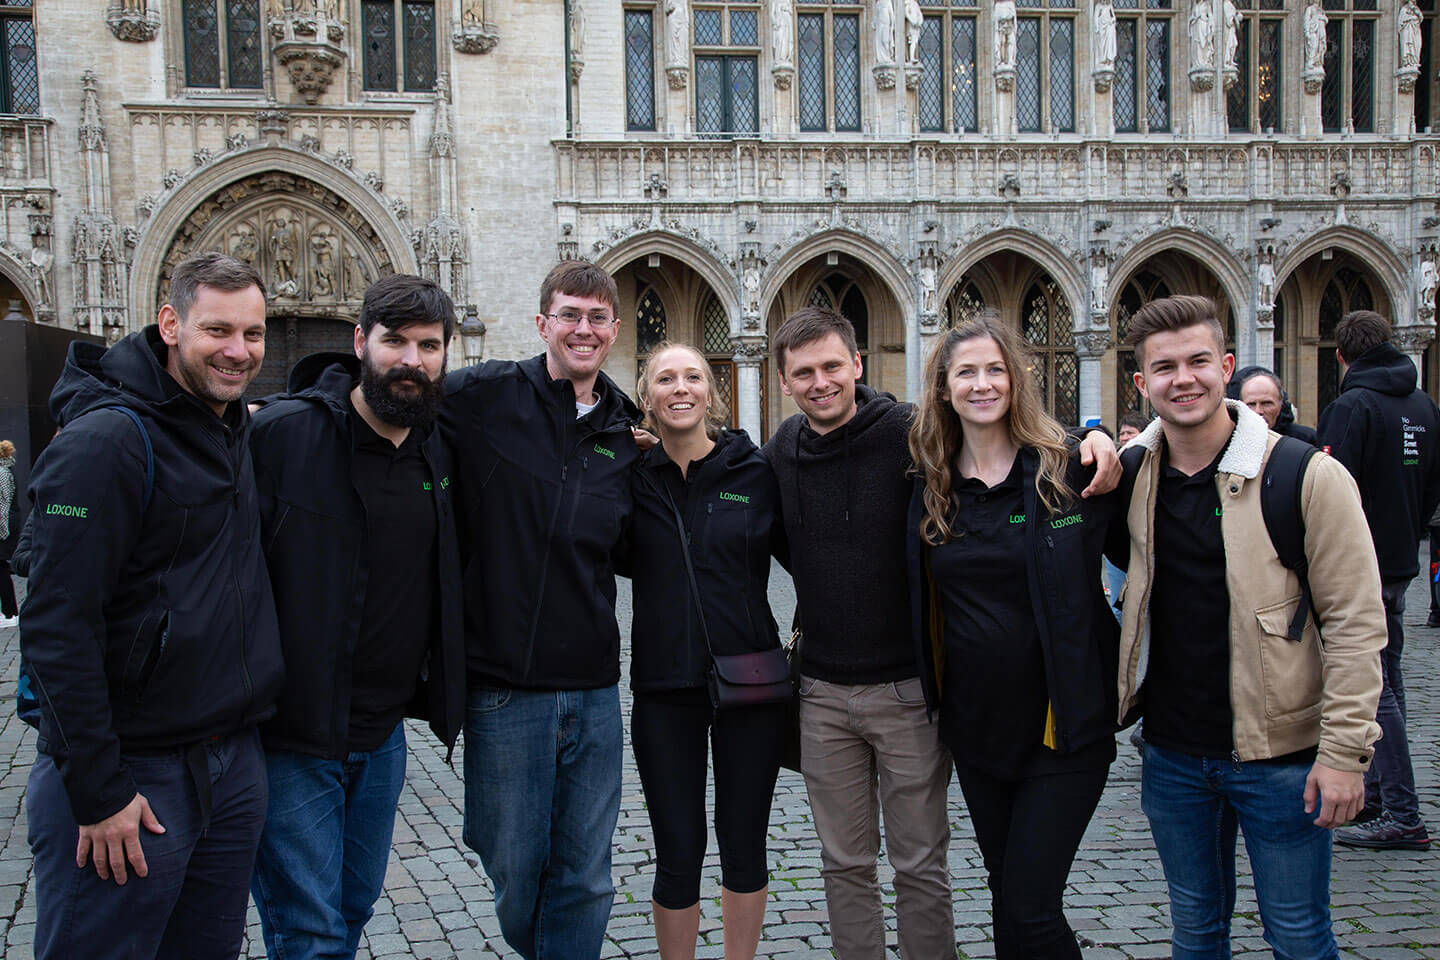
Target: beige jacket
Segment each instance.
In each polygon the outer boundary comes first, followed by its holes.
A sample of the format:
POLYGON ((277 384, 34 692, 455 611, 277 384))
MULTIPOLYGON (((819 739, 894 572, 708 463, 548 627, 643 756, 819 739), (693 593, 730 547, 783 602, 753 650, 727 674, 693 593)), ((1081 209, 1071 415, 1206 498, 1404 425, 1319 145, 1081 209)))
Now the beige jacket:
MULTIPOLYGON (((1237 401, 1226 400, 1237 429, 1217 469, 1230 608, 1231 688, 1234 749, 1241 761, 1270 758, 1318 745, 1318 761, 1339 771, 1367 770, 1380 732, 1374 718, 1381 689, 1380 652, 1388 642, 1376 558, 1355 482, 1340 462, 1321 452, 1312 458, 1303 477, 1301 496, 1313 613, 1300 644, 1289 640, 1286 631, 1302 595, 1298 577, 1282 565, 1272 546, 1262 517, 1260 498, 1263 466, 1279 436, 1267 430, 1264 420, 1237 401), (1323 646, 1318 640, 1316 618, 1323 627, 1323 646)), ((1153 537, 1162 432, 1158 419, 1130 443, 1145 448, 1128 511, 1131 551, 1124 597, 1118 680, 1121 721, 1137 704, 1145 678, 1150 646, 1149 599, 1154 566, 1153 537)))

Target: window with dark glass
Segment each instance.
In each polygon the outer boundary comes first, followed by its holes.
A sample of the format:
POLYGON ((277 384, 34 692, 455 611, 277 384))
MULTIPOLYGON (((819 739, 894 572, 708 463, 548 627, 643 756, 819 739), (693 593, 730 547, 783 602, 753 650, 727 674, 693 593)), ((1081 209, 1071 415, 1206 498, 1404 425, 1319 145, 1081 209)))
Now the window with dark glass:
POLYGON ((1139 369, 1133 348, 1126 344, 1129 320, 1143 306, 1153 300, 1169 297, 1172 291, 1158 274, 1145 270, 1128 280, 1123 289, 1116 308, 1115 341, 1117 345, 1116 368, 1117 375, 1116 388, 1117 405, 1115 419, 1117 423, 1126 414, 1132 412, 1150 413, 1147 403, 1135 385, 1133 376, 1139 369))
MULTIPOLYGON (((868 363, 870 350, 867 302, 856 278, 842 272, 836 272, 828 275, 815 286, 808 299, 808 305, 836 310, 849 320, 854 328, 859 351, 863 363, 868 363)), ((861 383, 868 377, 868 370, 862 374, 861 383)))
POLYGON ((692 37, 695 49, 694 68, 697 132, 708 135, 758 132, 758 99, 759 9, 756 3, 730 3, 697 7, 693 10, 692 37))
POLYGON ((184 0, 181 11, 184 34, 186 86, 198 88, 260 89, 263 83, 261 0, 184 0))
POLYGON ((1048 412, 1064 426, 1078 426, 1079 412, 1078 398, 1079 392, 1078 360, 1074 350, 1072 313, 1068 302, 1056 283, 1047 275, 1042 274, 1030 286, 1023 300, 1022 332, 1036 360, 1034 373, 1048 412))
POLYGON ((1369 283, 1359 271, 1348 265, 1341 265, 1327 283, 1319 305, 1318 329, 1315 412, 1316 416, 1338 396, 1341 377, 1339 364, 1336 357, 1335 327, 1344 316, 1353 310, 1370 310, 1375 308, 1374 299, 1369 283))
POLYGON ((949 329, 978 315, 986 306, 983 295, 968 275, 964 275, 955 285, 946 299, 942 321, 945 329, 949 329))
POLYGON ((1377 18, 1376 0, 1324 0, 1322 6, 1328 17, 1321 98, 1322 127, 1328 132, 1339 132, 1348 129, 1358 132, 1373 132, 1375 128, 1375 97, 1377 18))
POLYGON ((662 301, 653 287, 646 287, 637 302, 636 321, 637 352, 642 355, 647 354, 667 338, 666 314, 662 301))
MULTIPOLYGON (((922 69, 918 91, 920 130, 928 132, 977 130, 976 46, 977 31, 973 0, 955 0, 952 5, 958 8, 970 8, 971 12, 964 14, 946 12, 928 13, 924 18, 919 40, 918 60, 922 69)), ((945 7, 945 0, 922 0, 922 7, 945 7)))
POLYGON ((654 32, 654 11, 650 9, 637 10, 627 9, 624 13, 626 80, 626 125, 629 130, 656 130, 656 123, 654 90, 655 43, 654 32))
POLYGON ((1017 21, 1016 95, 1017 125, 1020 132, 1069 132, 1075 130, 1074 85, 1075 39, 1074 0, 1021 0, 1016 7, 1067 11, 1062 16, 1047 12, 1030 15, 1022 13, 1017 21))
POLYGON ((0 49, 0 114, 35 114, 39 112, 39 89, 33 9, 28 0, 23 3, 12 1, 0 10, 0 29, 3 45, 0 49))
POLYGON ((726 405, 730 413, 729 426, 738 427, 738 407, 735 396, 735 365, 729 331, 729 323, 723 307, 714 293, 708 293, 700 312, 700 344, 714 375, 717 395, 726 405))
POLYGON ((797 16, 797 75, 799 106, 799 126, 802 131, 857 131, 861 129, 860 58, 861 32, 859 14, 854 3, 832 0, 828 3, 817 3, 810 0, 797 16))
MULTIPOLYGON (((1237 5, 1241 10, 1236 49, 1237 75, 1227 92, 1227 111, 1230 130, 1238 132, 1280 132, 1282 128, 1281 105, 1282 48, 1284 20, 1276 17, 1262 17, 1250 11, 1257 6, 1256 0, 1241 0, 1237 5)), ((1281 9, 1281 0, 1263 0, 1258 6, 1263 10, 1281 9)))
POLYGON ((1437 125, 1432 113, 1432 100, 1433 88, 1437 79, 1433 51, 1436 40, 1436 0, 1420 0, 1422 15, 1421 48, 1419 66, 1420 74, 1416 81, 1415 94, 1415 129, 1419 134, 1437 125))
MULTIPOLYGON (((1118 132, 1168 132, 1171 127, 1172 94, 1171 89, 1171 41, 1174 0, 1143 0, 1145 12, 1117 18, 1117 50, 1113 88, 1113 106, 1115 127, 1118 132)), ((1140 9, 1142 0, 1115 0, 1114 6, 1117 10, 1140 9)))
POLYGON ((421 92, 434 90, 437 72, 436 15, 434 0, 362 0, 361 17, 363 86, 366 91, 390 91, 421 92))

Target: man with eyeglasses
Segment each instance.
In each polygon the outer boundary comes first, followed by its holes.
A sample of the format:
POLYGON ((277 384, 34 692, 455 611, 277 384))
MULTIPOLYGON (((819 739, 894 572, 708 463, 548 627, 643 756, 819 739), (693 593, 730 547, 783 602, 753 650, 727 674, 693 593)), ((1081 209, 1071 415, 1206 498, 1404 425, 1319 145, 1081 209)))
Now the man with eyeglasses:
POLYGON ((464 759, 466 790, 464 841, 479 854, 495 889, 496 910, 506 942, 525 958, 599 958, 612 901, 611 848, 621 789, 622 729, 618 690, 620 637, 615 615, 615 583, 611 555, 630 510, 629 473, 639 454, 630 430, 640 411, 601 369, 617 336, 617 291, 613 277, 589 263, 570 261, 559 264, 543 281, 536 324, 546 352, 529 360, 485 362, 450 375, 440 423, 456 457, 460 487, 457 509, 463 569, 468 696, 464 759))

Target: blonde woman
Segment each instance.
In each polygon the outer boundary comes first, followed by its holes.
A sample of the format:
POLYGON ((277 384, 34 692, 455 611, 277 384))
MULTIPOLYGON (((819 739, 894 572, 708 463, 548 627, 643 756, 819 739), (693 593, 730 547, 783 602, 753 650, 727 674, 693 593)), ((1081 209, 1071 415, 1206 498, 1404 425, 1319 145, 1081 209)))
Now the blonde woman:
POLYGON ((950 749, 988 873, 997 959, 1081 958, 1076 940, 1062 912, 1062 897, 1072 859, 1099 800, 1115 750, 1117 625, 1101 590, 1100 561, 1116 498, 1082 499, 1078 493, 1088 481, 1063 429, 1043 409, 1027 353, 1018 335, 987 313, 944 333, 929 354, 909 445, 917 469, 909 526, 916 634, 929 704, 940 711, 940 736, 950 749))
POLYGON ((691 346, 663 343, 645 360, 638 389, 646 428, 661 441, 644 455, 632 485, 634 505, 621 572, 632 576, 635 596, 631 662, 632 742, 656 844, 656 878, 652 895, 656 941, 663 960, 696 956, 701 869, 706 849, 705 796, 707 757, 713 754, 716 834, 720 851, 725 958, 750 960, 755 954, 763 923, 768 880, 766 842, 771 802, 781 755, 785 705, 773 703, 741 706, 716 705, 707 686, 712 658, 779 651, 778 632, 767 601, 771 554, 785 558, 778 489, 772 470, 745 432, 720 428, 728 417, 707 360, 691 346))

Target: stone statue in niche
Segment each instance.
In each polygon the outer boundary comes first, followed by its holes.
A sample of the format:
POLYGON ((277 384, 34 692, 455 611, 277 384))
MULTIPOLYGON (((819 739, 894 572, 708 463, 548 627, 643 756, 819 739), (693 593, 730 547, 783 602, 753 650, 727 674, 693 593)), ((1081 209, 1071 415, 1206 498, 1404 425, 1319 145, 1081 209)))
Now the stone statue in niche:
POLYGON ((313 257, 312 278, 312 293, 316 296, 332 296, 335 292, 334 257, 330 236, 318 234, 311 237, 310 244, 313 257))
POLYGON ((360 299, 371 282, 371 275, 359 251, 352 248, 347 248, 344 259, 344 269, 345 295, 352 299, 360 299))
POLYGON ((921 289, 921 312, 928 315, 936 313, 937 272, 935 264, 927 258, 922 264, 919 273, 919 277, 921 289))
POLYGON ((1422 16, 1415 0, 1405 0, 1398 11, 1397 20, 1401 69, 1418 68, 1421 52, 1422 16))
POLYGON ((907 62, 912 64, 919 63, 918 49, 921 30, 924 18, 923 13, 918 0, 905 0, 905 29, 907 53, 907 62))
POLYGON ((1111 0, 1096 0, 1093 10, 1094 52, 1096 69, 1112 70, 1115 62, 1117 41, 1116 36, 1116 18, 1111 0))
POLYGON ((745 295, 745 310, 748 315, 758 315, 760 307, 759 301, 760 283, 759 271, 755 269, 746 270, 743 280, 743 284, 745 295))
POLYGON ((570 0, 569 19, 570 46, 572 57, 579 58, 583 57, 588 26, 583 0, 570 0))
POLYGON ((147 0, 123 0, 122 7, 122 11, 127 14, 142 15, 147 12, 147 0))
POLYGON ((1326 28, 1328 23, 1328 18, 1321 8, 1319 0, 1310 0, 1304 16, 1305 58, 1305 72, 1324 73, 1324 58, 1327 46, 1326 28))
POLYGON ((284 16, 286 12, 284 0, 267 0, 266 11, 268 17, 273 18, 279 18, 284 16))
POLYGON ((483 24, 483 0, 466 0, 462 8, 461 17, 462 27, 480 28, 483 24))
POLYGON ((1014 0, 996 0, 993 10, 994 25, 993 30, 993 44, 996 69, 1014 71, 1016 64, 1017 53, 1016 48, 1017 18, 1016 9, 1014 0))
POLYGON ((1257 270, 1257 276, 1259 287, 1259 303, 1263 305, 1269 305, 1274 303, 1274 289, 1276 278, 1273 262, 1273 255, 1267 252, 1261 255, 1257 270))
MULTIPOLYGON (((53 304, 50 286, 50 275, 55 259, 53 253, 46 247, 38 245, 31 248, 28 268, 35 286, 38 302, 37 306, 45 307, 53 304)), ((46 241, 42 237, 37 239, 37 244, 42 244, 46 241)))
POLYGON ((1189 21, 1189 28, 1192 47, 1192 66, 1212 69, 1215 62, 1215 43, 1212 0, 1196 0, 1191 10, 1189 21))
POLYGON ((248 228, 232 233, 230 239, 230 252, 233 257, 254 266, 258 252, 258 245, 254 235, 248 228))
POLYGON ((272 223, 268 243, 274 270, 274 279, 277 286, 288 283, 294 286, 295 276, 293 267, 295 240, 295 230, 286 216, 282 215, 272 223))
POLYGON ((666 26, 666 66, 688 66, 687 48, 689 33, 689 17, 688 0, 666 0, 665 6, 666 26))
POLYGON ((893 0, 875 0, 873 24, 874 28, 874 38, 875 56, 877 64, 893 64, 895 60, 895 29, 893 0))
POLYGON ((1418 298, 1422 311, 1426 308, 1434 309, 1437 290, 1440 285, 1440 274, 1435 259, 1428 257, 1420 261, 1420 274, 1418 298))
POLYGON ((794 55, 793 47, 794 43, 793 6, 792 0, 772 0, 769 16, 771 40, 772 63, 777 66, 792 64, 794 55))
POLYGON ((1241 18, 1233 0, 1223 0, 1223 20, 1225 27, 1225 56, 1223 68, 1226 72, 1234 73, 1238 71, 1238 47, 1241 18))

